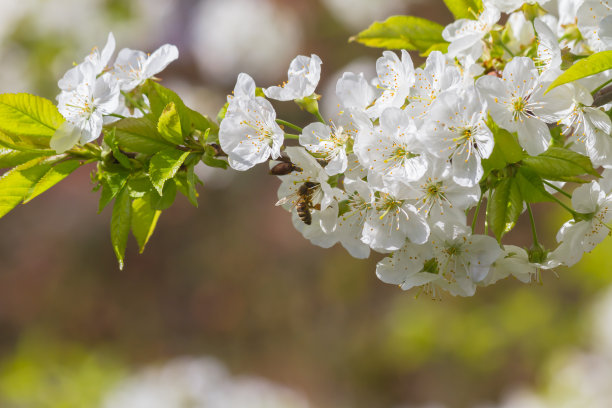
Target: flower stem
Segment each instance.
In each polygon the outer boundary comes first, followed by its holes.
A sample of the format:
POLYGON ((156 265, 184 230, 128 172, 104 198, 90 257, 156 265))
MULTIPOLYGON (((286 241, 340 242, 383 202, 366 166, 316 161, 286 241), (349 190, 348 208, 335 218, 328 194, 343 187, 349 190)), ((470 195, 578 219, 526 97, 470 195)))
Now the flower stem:
POLYGON ((146 113, 142 107, 142 104, 138 101, 135 100, 129 93, 122 91, 121 90, 121 94, 135 107, 144 115, 146 115, 146 113))
POLYGON ((533 246, 535 247, 539 247, 540 245, 539 244, 535 222, 530 204, 527 204, 527 208, 530 220, 532 233, 533 241, 533 246))
POLYGON ((481 196, 478 202, 474 215, 471 227, 472 233, 473 235, 475 231, 476 224, 481 206, 484 196, 484 194, 481 194, 481 196))
POLYGON ((604 87, 612 82, 612 79, 609 80, 605 82, 594 90, 592 92, 593 97, 597 92, 604 88, 604 87))
POLYGON ((294 134, 285 133, 284 136, 285 138, 290 139, 298 140, 300 135, 294 134))
POLYGON ((489 211, 488 211, 492 196, 492 189, 489 190, 489 191, 487 203, 487 209, 485 219, 485 229, 484 234, 487 235, 488 235, 488 215, 489 211))
POLYGON ((279 119, 276 119, 276 122, 280 125, 286 126, 291 128, 301 133, 303 130, 302 128, 287 121, 279 119))
POLYGON ((325 120, 324 119, 321 115, 319 111, 317 109, 314 113, 314 114, 320 122, 326 124, 325 120))
POLYGON ((548 197, 555 201, 558 204, 572 214, 573 217, 576 217, 578 213, 565 204, 561 201, 555 197, 551 194, 548 194, 548 197))
POLYGON ((549 182, 545 180, 542 180, 544 184, 545 184, 554 189, 560 193, 571 199, 572 197, 573 196, 562 189, 549 182))
POLYGON ((502 40, 499 44, 509 53, 511 57, 514 57, 515 56, 513 52, 503 43, 503 42, 502 40))

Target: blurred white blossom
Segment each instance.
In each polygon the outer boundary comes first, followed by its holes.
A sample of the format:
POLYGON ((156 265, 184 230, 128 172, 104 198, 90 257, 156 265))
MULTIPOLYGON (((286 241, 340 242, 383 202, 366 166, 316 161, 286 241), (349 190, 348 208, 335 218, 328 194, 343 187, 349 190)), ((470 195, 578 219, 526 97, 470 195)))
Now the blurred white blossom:
POLYGON ((232 376, 220 362, 212 358, 183 358, 176 359, 159 366, 148 367, 122 381, 106 395, 102 408, 263 408, 307 408, 310 404, 297 393, 288 388, 258 377, 232 376))
POLYGON ((299 19, 291 12, 275 6, 268 0, 211 0, 202 2, 193 10, 190 24, 191 46, 198 67, 217 82, 226 83, 231 82, 239 72, 248 72, 259 81, 270 82, 276 80, 286 69, 286 61, 292 60, 298 49, 301 38, 301 28, 299 19))

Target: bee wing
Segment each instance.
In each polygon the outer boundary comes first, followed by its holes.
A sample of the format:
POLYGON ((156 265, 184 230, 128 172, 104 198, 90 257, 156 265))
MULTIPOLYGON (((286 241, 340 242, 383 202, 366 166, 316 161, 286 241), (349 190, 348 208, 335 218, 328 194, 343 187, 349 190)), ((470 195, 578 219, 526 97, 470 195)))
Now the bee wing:
POLYGON ((291 196, 287 196, 282 198, 276 202, 275 206, 281 206, 290 202, 291 202, 293 197, 291 196))

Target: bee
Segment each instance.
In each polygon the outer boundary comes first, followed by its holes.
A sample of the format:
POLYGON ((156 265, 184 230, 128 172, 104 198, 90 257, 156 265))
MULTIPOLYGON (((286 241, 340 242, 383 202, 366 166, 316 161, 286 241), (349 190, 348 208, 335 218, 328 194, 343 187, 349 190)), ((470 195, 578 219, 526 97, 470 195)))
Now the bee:
POLYGON ((320 183, 311 181, 307 181, 299 186, 297 192, 281 199, 275 204, 278 206, 285 204, 289 202, 293 202, 298 216, 306 225, 311 225, 312 221, 312 217, 311 210, 320 210, 320 204, 314 204, 313 200, 316 193, 320 188, 320 183))
POLYGON ((291 162, 290 161, 286 162, 285 161, 281 161, 281 162, 277 164, 270 169, 270 174, 280 176, 289 174, 295 171, 295 172, 299 172, 303 171, 302 169, 291 162))

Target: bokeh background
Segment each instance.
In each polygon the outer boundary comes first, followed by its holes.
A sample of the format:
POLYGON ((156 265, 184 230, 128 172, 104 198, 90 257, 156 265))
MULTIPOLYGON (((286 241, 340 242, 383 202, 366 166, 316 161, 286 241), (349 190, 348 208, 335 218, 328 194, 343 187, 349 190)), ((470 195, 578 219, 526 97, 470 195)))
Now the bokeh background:
MULTIPOLYGON (((354 260, 340 247, 324 250, 313 246, 292 227, 289 215, 274 205, 279 182, 260 166, 246 173, 200 168, 203 184, 197 209, 182 197, 164 213, 144 254, 139 255, 134 241, 129 244, 125 271, 119 271, 110 246, 108 209, 96 215, 98 195, 90 191, 89 168, 82 168, 46 194, 0 219, 0 406, 14 408, 340 407, 612 407, 612 296, 607 288, 612 282, 609 239, 572 270, 543 271, 541 282, 525 285, 511 279, 480 290, 475 297, 434 300, 378 282, 374 273, 377 258, 354 260)), ((374 20, 405 12, 447 24, 452 20, 441 0, 0 0, 0 92, 32 92, 54 100, 57 79, 94 46, 103 46, 109 31, 114 32, 118 46, 151 51, 166 42, 177 44, 181 57, 160 75, 164 85, 177 91, 191 107, 215 117, 240 72, 249 72, 262 87, 285 80, 288 64, 295 55, 316 53, 324 60, 321 86, 323 114, 333 112, 335 81, 345 69, 375 76, 375 60, 381 53, 346 41, 374 20)), ((552 238, 567 215, 536 207, 540 235, 552 238)), ((296 106, 276 103, 279 116, 299 124, 309 120, 296 106)), ((529 230, 519 226, 511 238, 518 245, 530 246, 529 230)))

